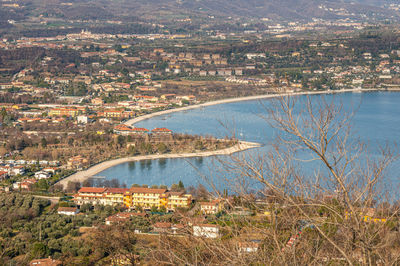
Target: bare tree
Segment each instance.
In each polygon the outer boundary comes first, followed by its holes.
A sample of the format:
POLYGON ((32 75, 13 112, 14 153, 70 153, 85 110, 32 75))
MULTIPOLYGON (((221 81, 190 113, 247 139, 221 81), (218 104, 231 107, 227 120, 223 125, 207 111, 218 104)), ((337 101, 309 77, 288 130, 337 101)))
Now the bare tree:
MULTIPOLYGON (((268 154, 256 158, 239 156, 233 157, 231 162, 224 164, 230 173, 235 173, 236 179, 242 184, 249 180, 257 180, 264 199, 275 204, 269 206, 274 217, 272 221, 274 229, 269 237, 268 242, 276 253, 288 263, 305 263, 315 263, 321 260, 337 259, 345 261, 349 264, 360 263, 371 265, 381 262, 386 264, 395 263, 398 259, 392 245, 391 231, 387 221, 394 221, 399 210, 377 209, 377 203, 389 200, 384 188, 389 181, 385 171, 390 163, 397 158, 388 145, 379 148, 380 156, 372 158, 367 146, 352 135, 351 126, 353 113, 346 113, 342 105, 335 104, 335 99, 328 101, 323 97, 281 97, 266 108, 268 115, 264 119, 280 132, 268 154), (318 239, 311 242, 303 241, 302 244, 292 245, 297 240, 296 231, 311 228, 318 239), (294 236, 291 242, 282 241, 282 237, 287 231, 288 219, 291 220, 294 236), (296 225, 300 221, 304 225, 296 225)), ((242 185, 237 187, 240 194, 248 195, 242 185)))
MULTIPOLYGON (((245 154, 234 155, 228 160, 223 160, 221 168, 224 172, 226 184, 237 194, 233 199, 226 198, 226 215, 207 219, 220 225, 223 237, 212 241, 192 237, 189 230, 182 239, 167 237, 161 238, 159 248, 152 252, 152 259, 160 263, 188 265, 229 264, 239 265, 244 264, 299 265, 329 263, 337 264, 394 265, 399 263, 400 246, 398 228, 399 205, 389 204, 392 200, 386 189, 388 182, 387 167, 398 157, 389 145, 379 147, 379 156, 371 155, 371 149, 352 134, 352 124, 353 112, 347 113, 342 105, 338 105, 336 99, 328 100, 322 96, 316 97, 282 97, 275 100, 265 109, 267 114, 264 118, 278 133, 267 154, 252 156, 245 154), (248 252, 240 248, 240 244, 252 243, 255 238, 260 240, 257 251, 248 252), (234 216, 234 210, 239 206, 254 211, 256 216, 234 216)), ((215 195, 223 197, 216 189, 215 195)))

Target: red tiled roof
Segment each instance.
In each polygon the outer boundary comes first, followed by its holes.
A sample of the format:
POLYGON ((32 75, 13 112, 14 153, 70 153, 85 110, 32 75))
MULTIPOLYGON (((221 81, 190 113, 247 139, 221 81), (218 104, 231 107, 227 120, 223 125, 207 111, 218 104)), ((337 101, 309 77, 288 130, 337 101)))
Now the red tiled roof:
POLYGON ((158 222, 154 224, 153 227, 158 228, 171 228, 172 226, 172 224, 167 222, 158 222))
POLYGON ((131 130, 135 131, 139 131, 148 132, 149 130, 145 128, 136 128, 136 127, 131 130))
POLYGON ((172 130, 165 128, 156 128, 151 131, 155 132, 172 132, 172 130))
POLYGON ((168 190, 164 189, 157 189, 149 188, 135 187, 131 187, 131 189, 129 191, 132 193, 146 193, 161 194, 166 192, 168 190))
POLYGON ((117 194, 123 194, 128 191, 130 190, 127 188, 106 188, 106 193, 117 194))
POLYGON ((104 193, 106 190, 106 188, 89 187, 83 187, 77 192, 80 193, 104 193))

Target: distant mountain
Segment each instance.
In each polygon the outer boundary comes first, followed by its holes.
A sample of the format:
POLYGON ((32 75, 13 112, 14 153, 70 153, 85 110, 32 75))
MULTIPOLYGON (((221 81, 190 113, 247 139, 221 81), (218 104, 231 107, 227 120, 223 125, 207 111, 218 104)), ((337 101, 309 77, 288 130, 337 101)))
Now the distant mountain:
MULTIPOLYGON (((93 19, 117 19, 128 20, 133 17, 142 19, 165 20, 188 17, 195 18, 206 18, 210 16, 225 18, 229 17, 249 19, 256 18, 266 18, 279 21, 284 20, 309 20, 313 18, 328 19, 337 19, 348 18, 364 20, 373 19, 400 19, 400 13, 382 6, 386 4, 397 3, 397 0, 280 0, 155 0, 19 0, 20 9, 11 9, 0 4, 0 12, 6 12, 18 19, 29 16, 34 17, 40 16, 70 19, 80 19, 84 20, 93 19)), ((11 19, 9 14, 6 19, 11 19)))

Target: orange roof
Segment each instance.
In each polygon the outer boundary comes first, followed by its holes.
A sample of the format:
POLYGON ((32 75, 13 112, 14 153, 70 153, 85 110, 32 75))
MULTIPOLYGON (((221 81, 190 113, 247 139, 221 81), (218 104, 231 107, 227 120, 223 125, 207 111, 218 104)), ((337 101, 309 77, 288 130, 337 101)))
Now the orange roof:
POLYGON ((77 192, 80 193, 104 193, 106 190, 106 188, 89 187, 83 187, 77 192))
POLYGON ((166 192, 168 190, 164 189, 157 189, 149 188, 135 187, 131 187, 131 189, 129 191, 132 193, 146 193, 161 194, 166 192))
POLYGON ((154 224, 153 227, 158 228, 171 228, 172 226, 172 224, 167 222, 158 222, 154 224))
POLYGON ((156 128, 151 131, 155 132, 172 132, 172 130, 165 128, 156 128))
POLYGON ((148 129, 144 128, 136 128, 136 127, 132 129, 135 131, 146 131, 144 132, 150 131, 148 129))
POLYGON ((123 194, 128 191, 130 190, 127 188, 106 188, 106 193, 119 194, 123 194))

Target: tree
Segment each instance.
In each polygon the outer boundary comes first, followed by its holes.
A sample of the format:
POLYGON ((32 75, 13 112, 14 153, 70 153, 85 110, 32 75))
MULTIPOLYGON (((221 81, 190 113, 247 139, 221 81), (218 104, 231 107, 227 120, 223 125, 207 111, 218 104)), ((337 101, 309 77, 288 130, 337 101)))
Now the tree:
POLYGON ((167 151, 168 153, 168 148, 166 144, 164 143, 159 143, 157 146, 158 152, 162 154, 166 153, 167 151))
POLYGON ((41 140, 41 146, 44 148, 48 147, 47 146, 47 142, 46 138, 43 137, 41 140))
MULTIPOLYGON (((231 206, 251 210, 265 215, 265 220, 258 222, 252 218, 240 217, 228 213, 222 217, 208 217, 208 221, 212 221, 221 226, 221 241, 205 241, 201 239, 188 237, 179 242, 171 237, 160 238, 160 246, 150 254, 158 263, 181 264, 218 264, 249 265, 268 264, 285 265, 300 264, 309 265, 322 264, 375 265, 380 263, 392 265, 398 263, 400 243, 392 238, 397 232, 399 208, 385 203, 391 201, 383 188, 387 179, 385 169, 397 156, 387 147, 380 147, 380 156, 369 157, 367 146, 354 138, 351 129, 352 113, 346 113, 341 106, 328 101, 323 97, 283 97, 278 99, 266 110, 268 114, 265 118, 279 133, 271 145, 271 149, 267 154, 254 156, 241 154, 232 155, 229 160, 221 161, 223 167, 226 171, 226 184, 232 184, 231 190, 235 195, 234 200, 226 201, 231 206), (238 249, 235 239, 242 238, 242 232, 258 235, 261 241, 257 251, 247 254, 238 249), (297 107, 297 101, 304 101, 305 108, 297 107), (234 241, 222 241, 230 238, 234 241)), ((209 195, 203 185, 197 189, 198 198, 208 199, 209 195)), ((221 196, 215 188, 214 193, 221 196)))
POLYGON ((184 186, 183 182, 180 180, 178 184, 178 186, 180 190, 184 190, 185 187, 184 186))
POLYGON ((32 258, 38 258, 36 259, 47 257, 48 253, 48 249, 46 245, 41 242, 36 242, 32 245, 31 250, 31 254, 32 258))
MULTIPOLYGON (((387 250, 392 242, 387 233, 388 228, 383 221, 374 226, 365 220, 372 208, 377 213, 377 202, 385 200, 387 195, 383 189, 386 180, 385 169, 397 156, 387 147, 380 147, 380 156, 377 160, 370 158, 367 146, 356 139, 352 138, 351 123, 353 113, 346 113, 341 105, 335 105, 334 100, 328 102, 324 97, 314 98, 281 97, 271 107, 267 108, 268 114, 266 118, 274 128, 282 132, 274 142, 273 148, 267 156, 259 159, 239 157, 233 157, 234 163, 228 163, 232 172, 240 171, 239 182, 257 181, 262 188, 265 200, 276 202, 281 206, 279 215, 275 217, 275 224, 270 228, 278 228, 272 231, 270 237, 281 239, 285 231, 280 228, 290 225, 290 221, 296 222, 291 226, 302 228, 297 224, 301 221, 314 229, 310 234, 317 237, 319 241, 307 241, 306 236, 303 242, 297 244, 295 249, 286 251, 284 241, 268 242, 269 248, 280 254, 282 262, 292 264, 301 254, 310 254, 301 257, 302 263, 311 263, 315 257, 338 256, 351 265, 361 259, 362 264, 375 265, 378 259, 390 264, 399 259, 388 255, 387 250), (306 107, 301 109, 296 105, 301 99, 306 107), (310 176, 305 167, 317 169, 310 176), (319 220, 321 215, 327 218, 323 221, 319 220)), ((387 210, 381 213, 379 217, 389 220, 398 214, 398 210, 391 212, 387 210)), ((248 194, 242 185, 240 193, 245 200, 248 194)))
POLYGON ((134 233, 134 229, 130 223, 121 224, 110 226, 101 226, 91 235, 89 239, 89 243, 93 253, 96 255, 98 261, 103 260, 104 257, 110 262, 109 265, 118 265, 120 261, 128 261, 130 265, 135 265, 138 255, 136 248, 137 239, 134 233))

